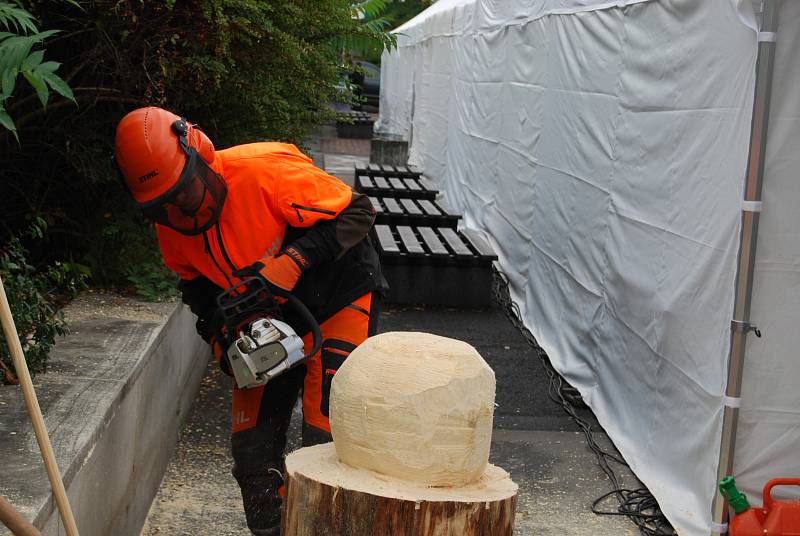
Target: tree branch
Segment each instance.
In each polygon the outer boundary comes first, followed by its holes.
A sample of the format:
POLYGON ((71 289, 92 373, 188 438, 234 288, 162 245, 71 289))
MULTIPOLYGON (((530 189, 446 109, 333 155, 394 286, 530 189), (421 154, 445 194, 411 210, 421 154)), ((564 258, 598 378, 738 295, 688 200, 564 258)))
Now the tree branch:
MULTIPOLYGON (((22 116, 15 121, 18 133, 29 123, 40 116, 55 109, 63 108, 74 104, 65 98, 54 103, 50 104, 45 108, 39 108, 22 116)), ((134 98, 118 96, 96 96, 86 95, 84 96, 76 95, 76 100, 80 106, 80 102, 95 104, 99 102, 113 102, 129 104, 143 104, 142 100, 134 98)), ((0 136, 0 144, 9 138, 10 132, 5 130, 0 136)))
POLYGON ((16 385, 19 383, 12 371, 0 360, 0 369, 3 374, 3 380, 6 385, 16 385))
MULTIPOLYGON (((6 108, 7 112, 11 114, 16 110, 22 109, 27 104, 37 98, 37 94, 35 92, 31 92, 30 94, 19 99, 14 100, 13 104, 12 104, 6 108)), ((99 93, 104 92, 121 94, 122 91, 115 88, 93 87, 75 87, 77 88, 72 88, 73 94, 77 92, 95 92, 99 93)))

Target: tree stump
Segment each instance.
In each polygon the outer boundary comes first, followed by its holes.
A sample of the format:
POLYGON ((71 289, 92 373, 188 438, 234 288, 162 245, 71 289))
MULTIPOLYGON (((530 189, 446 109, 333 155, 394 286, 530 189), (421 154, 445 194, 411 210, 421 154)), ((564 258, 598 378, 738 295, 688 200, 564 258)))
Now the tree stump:
POLYGON ((283 536, 512 536, 518 488, 503 469, 490 465, 475 482, 460 487, 432 487, 376 473, 367 469, 354 468, 339 461, 333 443, 295 450, 286 460, 287 485, 283 511, 283 536))
POLYGON ((419 332, 390 332, 371 337, 353 351, 335 373, 330 393, 330 423, 334 442, 294 451, 286 460, 287 491, 283 509, 283 536, 512 536, 517 487, 504 470, 488 464, 496 384, 494 373, 474 348, 462 341, 419 332))

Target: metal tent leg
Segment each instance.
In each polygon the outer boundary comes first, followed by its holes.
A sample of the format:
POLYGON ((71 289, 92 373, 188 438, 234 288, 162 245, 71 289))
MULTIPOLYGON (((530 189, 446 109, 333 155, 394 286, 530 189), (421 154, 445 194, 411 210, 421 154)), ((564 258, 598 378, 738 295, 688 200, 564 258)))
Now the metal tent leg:
MULTIPOLYGON (((769 115, 773 68, 776 45, 775 38, 780 0, 764 0, 756 70, 756 80, 749 152, 742 217, 733 320, 731 324, 731 339, 726 393, 727 401, 724 412, 722 437, 717 476, 717 481, 733 472, 733 468, 738 416, 738 401, 740 397, 746 338, 749 331, 758 331, 750 322, 750 313, 757 238, 769 115)), ((728 516, 727 506, 717 490, 713 501, 712 512, 714 524, 718 526, 713 534, 718 535, 726 532, 719 528, 727 522, 728 516)))

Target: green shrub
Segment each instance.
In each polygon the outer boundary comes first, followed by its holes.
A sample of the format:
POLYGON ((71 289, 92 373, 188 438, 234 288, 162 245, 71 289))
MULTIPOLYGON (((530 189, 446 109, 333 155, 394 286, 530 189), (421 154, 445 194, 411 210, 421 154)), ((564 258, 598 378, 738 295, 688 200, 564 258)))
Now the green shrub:
MULTIPOLYGON (((62 298, 70 298, 90 274, 95 283, 132 287, 147 299, 162 299, 175 293, 173 276, 162 266, 151 228, 136 213, 116 177, 113 155, 114 126, 130 109, 152 104, 179 112, 203 126, 219 148, 246 141, 277 139, 301 144, 309 126, 334 117, 329 102, 351 99, 337 90, 343 43, 390 45, 393 39, 383 34, 385 0, 190 0, 28 0, 23 4, 0 1, 0 126, 0 160, 3 170, 3 194, 0 198, 0 274, 6 285, 32 371, 45 369, 47 351, 65 327, 57 306, 62 298), (67 97, 50 101, 50 90, 67 97), (354 12, 363 12, 366 19, 353 18, 354 12)), ((0 359, 8 364, 4 345, 0 359)))
MULTIPOLYGON (((66 263, 56 263, 44 270, 36 270, 26 259, 26 251, 17 237, 10 239, 4 250, 0 252, 0 274, 28 366, 32 374, 46 370, 48 354, 55 341, 56 336, 67 333, 67 327, 59 307, 64 300, 72 298, 78 290, 84 287, 84 281, 88 275, 86 267, 78 264, 66 263)), ((0 334, 0 359, 5 367, 14 370, 4 332, 0 334)))
POLYGON ((106 280, 121 276, 130 284, 138 296, 146 300, 157 302, 178 296, 177 285, 178 277, 164 266, 158 247, 154 229, 141 220, 141 214, 123 214, 115 216, 107 213, 107 223, 103 229, 104 240, 100 244, 118 244, 113 250, 119 254, 113 255, 94 250, 91 254, 98 255, 97 263, 106 272, 102 277, 106 280))
POLYGON ((0 159, 3 163, 4 194, 0 199, 0 242, 24 231, 32 216, 41 217, 49 225, 43 240, 25 242, 36 265, 70 257, 90 266, 94 284, 134 285, 153 297, 164 290, 158 256, 150 243, 146 254, 131 255, 131 249, 142 251, 143 237, 151 238, 145 223, 137 216, 116 177, 113 155, 114 128, 124 114, 138 106, 157 105, 176 111, 200 124, 219 148, 259 139, 277 139, 301 144, 310 125, 333 118, 330 101, 350 98, 337 91, 342 39, 357 36, 383 37, 352 17, 353 5, 347 0, 152 0, 87 1, 39 0, 25 3, 40 27, 61 29, 43 43, 49 59, 62 63, 59 72, 72 89, 77 106, 65 99, 52 101, 44 109, 29 85, 18 84, 5 110, 14 120, 21 143, 0 129, 0 159))
POLYGON ((6 101, 11 97, 20 74, 35 92, 42 106, 46 106, 49 99, 50 89, 75 102, 70 88, 55 72, 61 65, 56 61, 44 61, 44 50, 32 50, 46 39, 58 33, 58 30, 39 31, 31 14, 19 6, 6 2, 0 2, 0 26, 4 31, 0 31, 0 126, 12 133, 18 142, 16 127, 11 117, 6 110, 6 101))
POLYGON ((334 44, 344 55, 350 54, 365 58, 378 64, 381 53, 386 48, 396 47, 396 36, 387 32, 395 23, 395 18, 387 13, 393 4, 388 0, 362 0, 351 4, 351 18, 359 21, 360 31, 336 37, 334 44))

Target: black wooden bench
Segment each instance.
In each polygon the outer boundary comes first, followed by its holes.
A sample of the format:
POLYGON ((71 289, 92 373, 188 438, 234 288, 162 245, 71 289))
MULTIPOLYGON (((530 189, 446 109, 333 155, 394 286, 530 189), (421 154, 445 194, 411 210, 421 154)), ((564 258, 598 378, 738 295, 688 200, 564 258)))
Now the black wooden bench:
POLYGON ((414 225, 420 226, 457 228, 461 216, 450 209, 443 203, 427 199, 419 199, 370 196, 370 200, 375 208, 376 212, 376 224, 414 225))
POLYGON ((485 307, 491 304, 492 274, 492 264, 497 258, 490 246, 476 233, 470 230, 458 231, 451 227, 377 224, 374 229, 375 243, 380 256, 384 273, 390 285, 388 301, 397 304, 419 304, 464 307, 485 307))
POLYGON ((356 174, 355 185, 355 191, 374 197, 385 197, 419 199, 427 199, 433 201, 438 194, 438 190, 434 189, 427 180, 419 177, 415 178, 405 177, 390 177, 379 175, 370 176, 356 174))
POLYGON ((355 166, 355 172, 356 176, 363 175, 370 177, 379 176, 406 178, 421 178, 422 174, 420 172, 414 171, 407 166, 394 166, 386 164, 379 164, 371 163, 365 166, 355 166))
POLYGON ((343 112, 336 123, 337 136, 343 138, 371 139, 373 134, 373 127, 374 121, 368 113, 357 111, 343 112))

